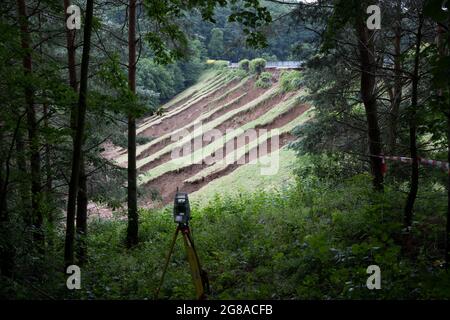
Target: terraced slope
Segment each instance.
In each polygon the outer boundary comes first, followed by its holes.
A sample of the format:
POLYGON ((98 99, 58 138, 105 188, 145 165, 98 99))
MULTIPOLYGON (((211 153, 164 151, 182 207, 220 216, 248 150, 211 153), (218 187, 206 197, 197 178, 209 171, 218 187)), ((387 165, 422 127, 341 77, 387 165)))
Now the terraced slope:
MULTIPOLYGON (((301 103, 301 97, 305 94, 301 91, 286 93, 281 90, 278 83, 279 73, 273 71, 272 86, 266 89, 256 88, 254 77, 249 76, 242 78, 233 77, 229 72, 210 70, 203 75, 197 84, 189 88, 162 107, 167 111, 161 116, 152 116, 141 120, 138 125, 137 135, 153 138, 150 142, 137 147, 137 163, 140 186, 149 191, 147 194, 159 193, 159 200, 155 201, 145 196, 144 205, 156 206, 170 203, 177 189, 191 193, 202 190, 196 194, 205 194, 208 184, 232 175, 235 170, 254 172, 258 167, 261 175, 263 168, 275 167, 277 171, 280 166, 286 172, 284 164, 279 164, 286 159, 284 146, 294 139, 290 132, 296 126, 309 119, 311 115, 308 106, 301 103)), ((125 150, 121 150, 113 158, 119 165, 126 166, 127 155, 125 150)))

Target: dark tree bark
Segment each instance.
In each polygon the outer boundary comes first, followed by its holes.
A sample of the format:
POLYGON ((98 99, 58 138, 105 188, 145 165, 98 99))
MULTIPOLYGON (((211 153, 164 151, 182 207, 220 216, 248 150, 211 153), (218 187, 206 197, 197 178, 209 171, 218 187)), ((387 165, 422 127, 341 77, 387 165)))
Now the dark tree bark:
MULTIPOLYGON (((75 30, 71 30, 66 27, 66 42, 68 58, 69 83, 72 88, 77 92, 77 85, 76 64, 76 58, 75 35, 75 30)), ((67 8, 71 5, 70 0, 64 0, 64 9, 67 13, 67 8)), ((73 122, 76 120, 74 116, 70 118, 73 122)), ((66 13, 66 20, 70 15, 66 13)), ((71 126, 74 127, 74 124, 71 126)))
MULTIPOLYGON (((31 179, 31 189, 32 219, 35 232, 35 240, 42 240, 42 232, 41 228, 43 220, 42 213, 40 209, 39 201, 41 189, 41 162, 39 150, 38 123, 37 125, 36 114, 34 103, 34 92, 31 84, 27 83, 25 90, 25 96, 27 115, 27 121, 28 137, 30 145, 30 157, 31 179)), ((17 0, 18 13, 20 29, 21 46, 24 52, 24 56, 22 62, 25 76, 28 78, 32 75, 32 59, 30 42, 31 42, 28 24, 28 18, 25 1, 23 0, 17 0)))
POLYGON ((402 98, 402 91, 403 87, 402 76, 401 49, 402 29, 401 23, 402 19, 402 15, 401 0, 398 0, 396 7, 396 24, 394 30, 394 84, 390 94, 391 104, 389 122, 388 142, 389 152, 393 154, 395 153, 396 142, 397 136, 397 124, 399 117, 400 106, 402 98))
MULTIPOLYGON (((82 151, 80 163, 80 167, 79 188, 77 196, 76 230, 78 243, 77 254, 78 261, 80 265, 84 263, 86 259, 87 250, 86 246, 87 226, 87 203, 88 205, 86 189, 87 178, 85 172, 84 151, 82 151)), ((69 84, 76 93, 78 90, 76 68, 76 58, 75 35, 75 30, 70 30, 66 27, 66 37, 68 60, 69 84)), ((76 130, 76 105, 73 105, 71 112, 71 127, 74 133, 76 130)), ((66 12, 71 3, 70 0, 64 0, 64 8, 66 12)), ((70 16, 66 13, 66 17, 70 16)))
POLYGON ((410 228, 412 224, 413 210, 414 205, 417 195, 419 180, 418 155, 417 146, 417 131, 416 116, 418 104, 418 86, 419 82, 420 54, 420 48, 422 40, 422 32, 423 18, 420 14, 418 29, 416 39, 416 44, 414 62, 414 68, 412 78, 412 87, 411 106, 409 112, 409 118, 410 152, 412 160, 411 171, 411 184, 405 207, 404 216, 406 228, 410 228))
MULTIPOLYGON (((8 220, 7 204, 6 197, 8 190, 8 182, 4 176, 5 175, 4 171, 4 164, 3 159, 0 159, 0 193, 1 191, 0 198, 0 223, 4 224, 3 223, 3 222, 8 220)), ((1 134, 0 137, 1 139, 1 134)))
POLYGON ((82 265, 86 262, 87 256, 87 245, 86 241, 87 231, 87 206, 88 202, 87 193, 87 178, 85 174, 84 153, 81 154, 80 167, 79 188, 77 196, 77 206, 76 225, 77 241, 78 239, 77 248, 77 254, 78 264, 82 265))
POLYGON ((373 177, 373 184, 376 191, 383 191, 382 160, 376 156, 380 155, 382 151, 382 147, 380 131, 378 120, 377 101, 375 92, 376 88, 376 64, 373 37, 373 33, 367 29, 365 22, 361 19, 358 19, 356 26, 356 30, 358 38, 358 47, 360 56, 361 68, 361 95, 365 110, 367 120, 368 130, 369 146, 371 169, 373 177))
MULTIPOLYGON (((5 160, 0 152, 0 225, 2 226, 4 222, 9 220, 7 209, 7 204, 6 197, 8 192, 9 176, 9 163, 10 157, 12 150, 12 147, 8 155, 5 160)), ((0 141, 3 141, 3 131, 0 131, 0 141)), ((14 146, 14 140, 11 145, 14 146)))
MULTIPOLYGON (((4 170, 4 164, 3 159, 0 159, 0 223, 0 231, 4 240, 2 241, 2 245, 0 248, 0 274, 7 277, 11 277, 13 272, 14 257, 14 253, 12 249, 9 222, 9 216, 7 208, 6 194, 8 190, 8 182, 6 177, 4 176, 8 174, 3 172, 9 169, 4 170)), ((6 166, 8 165, 6 162, 6 166)))
MULTIPOLYGON (((30 186, 28 178, 22 178, 19 184, 18 190, 21 201, 21 206, 23 217, 23 221, 28 228, 32 227, 32 218, 29 213, 31 206, 31 201, 30 186)), ((23 134, 20 128, 17 134, 16 143, 16 162, 18 170, 22 176, 27 177, 28 169, 26 160, 25 155, 25 145, 23 139, 23 134)))
POLYGON ((89 60, 91 40, 93 13, 93 0, 87 0, 83 42, 83 49, 81 65, 80 83, 79 98, 77 112, 76 130, 73 144, 72 167, 71 177, 69 185, 69 192, 67 208, 67 213, 66 232, 64 257, 66 266, 70 265, 74 263, 74 245, 76 198, 79 186, 81 155, 83 144, 85 121, 85 117, 87 105, 86 103, 88 87, 88 80, 89 60))
MULTIPOLYGON (((445 251, 445 266, 448 271, 450 268, 450 175, 449 173, 447 183, 447 194, 446 233, 445 240, 446 238, 445 251)), ((450 22, 447 22, 446 28, 440 25, 439 24, 438 31, 438 44, 439 55, 442 57, 448 56, 449 52, 450 43, 449 34, 450 22), (447 42, 444 41, 447 37, 447 42)), ((450 164, 450 96, 450 87, 447 87, 447 107, 446 111, 447 121, 447 139, 448 151, 447 160, 450 164)), ((437 95, 442 96, 442 90, 441 89, 437 95)))
MULTIPOLYGON (((136 158, 136 124, 134 115, 130 112, 128 119, 128 224, 126 242, 128 247, 132 247, 138 243, 138 223, 137 200, 136 158)), ((129 19, 129 27, 128 36, 129 52, 128 75, 129 88, 134 94, 136 87, 136 0, 130 0, 128 9, 129 19)))
MULTIPOLYGON (((448 175, 447 184, 447 212, 446 231, 446 235, 445 240, 446 238, 445 255, 445 265, 447 270, 449 270, 450 268, 450 174, 448 175)), ((449 164, 450 162, 450 101, 448 101, 448 106, 447 113, 448 111, 447 120, 447 134, 448 154, 448 158, 447 160, 449 164)), ((450 87, 448 90, 450 91, 450 87)))
MULTIPOLYGON (((4 166, 3 159, 0 158, 0 222, 7 220, 7 212, 6 207, 7 209, 6 203, 7 185, 8 185, 6 180, 4 177, 4 166)), ((0 138, 2 138, 1 134, 0 133, 0 138)))
MULTIPOLYGON (((7 199, 7 195, 9 191, 10 164, 14 148, 14 144, 16 144, 20 130, 20 126, 23 116, 22 114, 18 119, 12 140, 10 144, 8 152, 5 159, 0 158, 0 231, 4 240, 3 244, 0 248, 0 274, 9 277, 13 275, 14 262, 15 252, 14 245, 12 245, 11 240, 10 216, 8 212, 7 199)), ((0 141, 3 141, 3 131, 0 131, 0 141)))
MULTIPOLYGON (((53 177, 51 159, 51 148, 49 143, 46 139, 45 146, 45 162, 46 174, 45 191, 47 195, 48 197, 52 191, 53 183, 53 177)), ((45 128, 49 128, 49 122, 48 120, 49 116, 48 109, 48 105, 44 103, 43 107, 44 117, 44 124, 45 128)), ((54 223, 54 219, 52 211, 49 211, 48 221, 52 224, 54 223)))

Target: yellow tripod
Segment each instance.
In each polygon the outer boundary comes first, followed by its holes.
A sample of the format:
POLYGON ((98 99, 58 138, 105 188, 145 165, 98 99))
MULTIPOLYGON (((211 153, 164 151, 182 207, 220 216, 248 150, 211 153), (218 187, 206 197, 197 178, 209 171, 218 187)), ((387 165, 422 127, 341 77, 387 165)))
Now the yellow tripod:
POLYGON ((170 250, 166 260, 162 276, 158 287, 155 295, 155 299, 158 299, 159 292, 164 280, 165 274, 167 270, 170 259, 174 249, 177 237, 179 232, 182 234, 184 241, 185 248, 187 253, 187 258, 189 263, 194 284, 196 292, 196 296, 198 300, 202 300, 206 299, 206 292, 209 291, 209 281, 207 275, 207 273, 203 270, 201 268, 200 262, 192 239, 189 226, 180 224, 178 225, 171 243, 170 250))

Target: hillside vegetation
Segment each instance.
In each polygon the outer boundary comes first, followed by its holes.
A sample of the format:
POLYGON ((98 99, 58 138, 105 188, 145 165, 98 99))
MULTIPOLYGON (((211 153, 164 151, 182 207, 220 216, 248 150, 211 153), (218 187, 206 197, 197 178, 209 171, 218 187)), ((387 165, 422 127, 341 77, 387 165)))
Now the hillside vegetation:
MULTIPOLYGON (((290 131, 311 117, 310 107, 301 102, 306 92, 302 90, 293 91, 300 86, 291 87, 278 80, 292 74, 291 78, 300 78, 300 72, 288 70, 284 71, 276 70, 268 71, 258 76, 255 71, 246 71, 242 69, 229 69, 226 64, 215 62, 200 78, 198 83, 179 94, 172 100, 161 107, 164 111, 161 116, 151 116, 140 121, 137 130, 138 136, 151 140, 137 148, 137 166, 139 173, 139 183, 144 193, 149 193, 151 197, 145 197, 145 206, 160 206, 171 202, 177 189, 192 192, 207 187, 210 182, 228 175, 241 166, 249 168, 255 165, 250 163, 264 157, 261 145, 271 142, 270 130, 277 130, 276 136, 280 139, 280 148, 295 140, 290 131), (213 129, 219 130, 224 136, 210 141, 202 141, 204 135, 213 129), (194 146, 191 150, 174 159, 173 154, 186 145, 194 146), (224 160, 209 164, 207 159, 221 151, 224 160), (246 132, 253 129, 258 130, 256 140, 245 136, 246 132), (257 82, 265 77, 269 79, 267 86, 260 87, 257 82), (234 150, 227 150, 226 146, 234 142, 234 150), (260 130, 267 130, 269 134, 259 135, 260 130), (195 143, 198 138, 200 143, 195 143)), ((126 151, 122 151, 114 160, 120 165, 125 165, 128 157, 126 151)), ((270 152, 279 152, 279 150, 270 150, 270 152)))
MULTIPOLYGON (((430 216, 442 222, 444 207, 439 200, 444 195, 442 190, 423 188, 418 196, 416 226, 410 240, 417 244, 406 255, 402 248, 404 236, 402 221, 404 193, 387 182, 385 194, 374 193, 370 185, 370 176, 366 174, 348 174, 356 168, 347 163, 348 157, 339 154, 328 156, 298 155, 288 147, 295 139, 291 130, 314 119, 314 108, 300 108, 305 91, 292 93, 279 87, 278 74, 273 73, 273 86, 258 90, 251 75, 231 76, 232 70, 207 70, 198 83, 164 105, 167 110, 162 116, 143 119, 140 123, 140 134, 145 135, 160 124, 160 138, 171 133, 163 124, 186 110, 199 108, 196 118, 188 122, 178 120, 184 127, 191 128, 195 122, 207 118, 222 108, 230 106, 222 115, 210 118, 205 125, 218 128, 235 114, 241 115, 247 122, 230 122, 234 127, 249 128, 263 127, 278 128, 278 134, 285 137, 279 150, 280 168, 276 176, 261 176, 260 170, 264 160, 257 164, 199 165, 193 170, 169 161, 152 166, 145 172, 141 171, 143 186, 165 187, 166 197, 158 200, 158 207, 169 202, 176 186, 191 192, 193 235, 203 267, 208 273, 211 286, 210 299, 421 299, 450 298, 450 275, 442 268, 441 249, 444 245, 443 224, 430 224, 430 216), (367 265, 378 264, 383 271, 382 290, 369 291, 366 287, 367 265), (248 109, 254 114, 256 108, 264 108, 260 116, 248 118, 248 109), (242 95, 255 97, 240 103, 242 95), (294 115, 284 121, 287 111, 294 115)), ((111 219, 90 217, 89 259, 83 270, 83 286, 81 290, 69 292, 57 284, 65 280, 52 264, 46 267, 46 277, 36 280, 45 294, 55 297, 90 299, 152 299, 159 283, 164 262, 175 227, 170 206, 140 210, 139 245, 132 250, 126 248, 122 238, 127 226, 120 209, 111 219)), ((183 246, 178 241, 159 297, 165 299, 193 299, 194 290, 183 246)), ((7 282, 2 289, 4 294, 10 290, 20 297, 42 298, 42 292, 29 289, 25 282, 7 282)), ((140 147, 140 160, 150 162, 146 150, 173 148, 172 143, 155 136, 153 140, 140 147)), ((237 158, 242 157, 267 137, 260 141, 250 141, 236 150, 237 158)), ((224 146, 220 139, 202 147, 208 153, 224 146)))
POLYGON ((450 298, 450 37, 448 0, 390 1, 348 0, 295 1, 263 0, 147 0, 103 1, 5 0, 0 15, 0 300, 7 299, 324 299, 430 300, 450 298), (173 256, 165 263, 175 231, 180 232, 173 256), (190 210, 184 192, 190 196, 190 210))
MULTIPOLYGON (((430 226, 430 216, 443 209, 439 202, 442 194, 434 192, 421 192, 418 202, 419 213, 413 240, 422 243, 407 255, 402 254, 402 207, 398 200, 404 198, 403 194, 388 186, 384 196, 372 192, 369 175, 360 175, 344 180, 338 173, 345 169, 342 163, 336 166, 336 175, 321 171, 320 167, 327 166, 333 159, 304 156, 298 160, 291 159, 291 165, 284 169, 289 172, 295 168, 297 178, 282 181, 277 187, 247 191, 236 186, 236 194, 221 195, 225 183, 234 183, 239 180, 231 175, 238 174, 243 179, 253 178, 251 172, 242 167, 222 179, 229 179, 219 186, 220 178, 210 184, 219 192, 204 203, 193 202, 191 225, 196 246, 204 269, 208 272, 211 288, 210 299, 435 299, 450 298, 450 275, 441 268, 440 249, 443 245, 442 228, 430 226), (367 267, 375 263, 383 270, 382 289, 371 291, 366 289, 367 267), (318 165, 312 166, 312 159, 318 165)), ((123 242, 126 223, 122 218, 92 220, 90 224, 91 232, 89 239, 90 255, 83 272, 83 286, 81 290, 69 292, 59 285, 66 278, 51 266, 46 267, 47 277, 38 282, 43 291, 55 297, 90 299, 153 299, 158 284, 174 229, 171 207, 163 209, 141 210, 140 244, 133 250, 127 250, 123 242)), ((159 297, 163 299, 194 299, 194 289, 182 241, 178 241, 159 297)), ((10 282, 2 291, 14 290, 18 297, 42 298, 42 293, 30 289, 24 284, 10 282)))

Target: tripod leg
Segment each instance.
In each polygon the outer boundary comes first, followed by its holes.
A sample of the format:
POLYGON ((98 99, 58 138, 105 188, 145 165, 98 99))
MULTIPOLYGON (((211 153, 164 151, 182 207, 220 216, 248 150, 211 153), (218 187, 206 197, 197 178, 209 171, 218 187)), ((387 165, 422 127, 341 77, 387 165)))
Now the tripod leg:
POLYGON ((190 265, 193 280, 197 295, 197 299, 201 300, 206 299, 205 290, 204 279, 204 275, 201 268, 199 259, 195 249, 195 247, 191 237, 189 228, 184 228, 186 229, 181 230, 184 239, 185 247, 186 248, 188 261, 190 265))
POLYGON ((177 227, 171 243, 170 249, 166 259, 165 264, 160 282, 154 297, 155 300, 158 299, 158 296, 162 285, 164 280, 165 274, 167 270, 169 262, 170 262, 170 258, 173 252, 177 237, 180 230, 179 227, 177 227))

